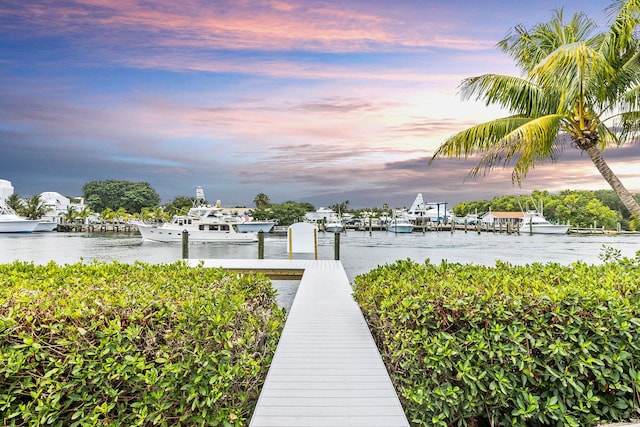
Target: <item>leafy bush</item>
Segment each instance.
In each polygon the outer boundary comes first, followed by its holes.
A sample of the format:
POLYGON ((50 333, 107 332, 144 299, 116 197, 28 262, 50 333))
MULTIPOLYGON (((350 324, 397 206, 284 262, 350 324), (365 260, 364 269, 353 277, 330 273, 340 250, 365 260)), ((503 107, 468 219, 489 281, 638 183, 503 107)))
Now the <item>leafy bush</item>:
POLYGON ((443 263, 439 265, 400 261, 356 277, 354 295, 367 319, 412 423, 423 426, 591 426, 603 421, 624 421, 637 417, 639 405, 640 359, 640 260, 622 259, 596 266, 580 263, 564 266, 555 263, 520 266, 499 262, 493 267, 443 263))
POLYGON ((168 265, 100 263, 59 266, 53 263, 43 266, 17 262, 0 266, 0 424, 16 426, 53 426, 245 425, 253 410, 284 321, 284 313, 275 304, 275 292, 265 276, 237 277, 216 269, 192 268, 181 262, 168 265))

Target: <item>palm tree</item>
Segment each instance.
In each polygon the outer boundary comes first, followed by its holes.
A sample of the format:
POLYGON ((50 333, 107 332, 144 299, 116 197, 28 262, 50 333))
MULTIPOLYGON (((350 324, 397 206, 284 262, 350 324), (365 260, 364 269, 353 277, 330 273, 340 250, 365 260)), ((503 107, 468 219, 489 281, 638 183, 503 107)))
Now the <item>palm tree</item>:
POLYGON ((73 223, 74 221, 77 217, 77 212, 74 206, 67 206, 67 210, 63 215, 65 223, 73 223))
POLYGON ((40 195, 35 195, 28 199, 27 200, 25 206, 24 204, 23 212, 25 216, 29 219, 39 219, 45 215, 48 212, 52 210, 50 206, 45 202, 41 200, 40 195))
POLYGON ((7 206, 17 213, 21 215, 24 208, 24 203, 20 196, 16 193, 12 193, 5 201, 7 206))
POLYGON ((114 211, 110 208, 105 208, 101 213, 101 219, 104 221, 111 223, 117 218, 117 215, 115 211, 114 211))
POLYGON ((268 196, 264 193, 259 193, 254 199, 254 203, 257 209, 267 209, 271 204, 271 202, 268 196))
POLYGON ((92 215, 94 214, 91 209, 88 205, 84 205, 81 210, 77 212, 77 218, 81 218, 84 225, 88 223, 88 218, 92 215))
POLYGON ((495 104, 507 109, 512 115, 472 127, 451 137, 440 146, 432 157, 431 162, 440 157, 466 157, 479 153, 481 158, 469 175, 486 174, 496 166, 513 164, 512 182, 520 185, 530 169, 548 159, 555 161, 560 150, 569 142, 574 147, 587 153, 598 170, 633 216, 640 216, 640 206, 611 170, 603 158, 601 150, 634 141, 640 129, 640 44, 636 32, 640 19, 640 3, 636 0, 616 0, 609 8, 615 18, 607 32, 595 33, 596 25, 582 13, 575 14, 570 22, 564 24, 562 10, 555 10, 552 21, 534 26, 530 31, 518 25, 497 45, 514 60, 523 73, 522 77, 488 74, 463 80, 460 87, 463 98, 482 100, 488 105, 495 104))

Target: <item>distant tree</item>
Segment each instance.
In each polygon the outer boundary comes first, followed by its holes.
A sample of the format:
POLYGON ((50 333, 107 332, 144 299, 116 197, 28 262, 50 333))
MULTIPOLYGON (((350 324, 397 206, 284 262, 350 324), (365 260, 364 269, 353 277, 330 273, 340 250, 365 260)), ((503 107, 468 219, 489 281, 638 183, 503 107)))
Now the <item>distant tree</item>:
POLYGON ((167 220, 172 216, 165 212, 163 208, 159 207, 154 208, 143 208, 138 216, 141 220, 146 221, 150 221, 159 222, 167 220))
POLYGON ((27 199, 26 203, 23 208, 23 215, 30 219, 39 219, 43 217, 47 212, 51 211, 50 206, 45 203, 41 198, 40 195, 35 195, 28 199, 27 199))
POLYGON ((349 200, 345 200, 344 202, 335 204, 330 206, 330 210, 331 209, 336 212, 341 213, 347 212, 350 202, 349 200))
POLYGON ((83 222, 83 224, 86 224, 89 216, 93 215, 93 213, 90 207, 88 206, 84 206, 81 210, 77 212, 77 218, 81 218, 83 222))
POLYGON ((307 212, 314 211, 315 207, 311 204, 307 202, 300 203, 292 201, 288 201, 281 204, 272 204, 267 208, 250 210, 250 215, 257 220, 276 219, 280 225, 287 226, 302 220, 307 212))
POLYGON ((109 208, 105 208, 100 214, 100 216, 103 221, 110 222, 114 222, 117 217, 116 213, 113 209, 109 208))
POLYGON ((453 206, 452 210, 454 214, 460 216, 464 216, 472 214, 476 214, 480 215, 488 212, 491 208, 491 202, 486 200, 477 200, 475 201, 467 201, 459 203, 453 206))
POLYGON ((276 205, 272 205, 268 208, 262 208, 250 209, 248 214, 256 220, 267 220, 274 219, 275 217, 271 208, 276 205))
MULTIPOLYGON (((316 209, 314 205, 308 202, 301 202, 296 204, 306 212, 304 213, 316 211, 316 209)), ((297 203, 295 202, 290 202, 293 203, 297 203)))
POLYGON ((72 206, 68 206, 66 211, 63 215, 63 216, 65 223, 72 223, 77 217, 77 213, 76 209, 72 206))
POLYGON ((127 212, 125 208, 121 207, 115 213, 115 219, 122 222, 127 222, 131 216, 132 215, 127 212))
POLYGON ((17 213, 21 215, 23 214, 24 203, 21 198, 17 193, 13 193, 5 200, 6 204, 17 213))
POLYGON ((195 197, 183 196, 176 196, 172 201, 164 206, 164 211, 171 216, 172 215, 183 215, 187 213, 190 208, 194 206, 196 199, 195 197))
POLYGON ((271 204, 271 202, 268 196, 264 193, 259 193, 254 199, 254 203, 256 207, 256 209, 268 209, 271 204))
POLYGON ((159 206, 160 198, 156 191, 146 182, 137 183, 126 181, 108 180, 106 181, 94 181, 86 183, 83 187, 83 194, 87 202, 91 209, 97 212, 101 212, 108 208, 116 211, 122 207, 128 212, 140 212, 142 208, 159 206))
MULTIPOLYGON (((618 221, 619 223, 622 217, 620 213, 611 209, 600 202, 593 192, 587 191, 564 190, 558 194, 551 194, 547 191, 534 190, 529 196, 502 196, 496 197, 489 201, 483 200, 465 202, 455 205, 452 209, 455 214, 462 216, 473 213, 478 209, 478 215, 491 211, 518 212, 524 210, 543 209, 544 216, 551 221, 562 223, 569 223, 574 226, 589 227, 595 223, 599 227, 604 227, 608 229, 615 229, 618 221)), ((623 227, 629 228, 628 223, 621 223, 623 227)))
POLYGON ((595 224, 599 227, 604 227, 608 229, 615 229, 616 223, 623 217, 620 213, 612 210, 601 203, 592 191, 585 191, 565 190, 557 196, 560 200, 555 211, 555 215, 561 222, 569 222, 573 225, 581 227, 589 227, 595 224))
MULTIPOLYGON (((621 213, 623 218, 627 222, 631 220, 631 215, 629 211, 626 207, 617 196, 613 190, 597 190, 593 192, 595 196, 599 200, 606 206, 613 210, 617 211, 621 213)), ((636 194, 633 196, 636 201, 640 202, 640 194, 636 194)))

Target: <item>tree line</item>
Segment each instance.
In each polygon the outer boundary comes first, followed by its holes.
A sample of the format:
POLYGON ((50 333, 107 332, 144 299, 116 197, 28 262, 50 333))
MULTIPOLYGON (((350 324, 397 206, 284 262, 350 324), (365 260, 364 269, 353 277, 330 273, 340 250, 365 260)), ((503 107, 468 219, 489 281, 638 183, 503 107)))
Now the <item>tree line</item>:
MULTIPOLYGON (((595 226, 610 229, 616 229, 618 224, 625 230, 640 230, 640 221, 631 214, 613 190, 582 191, 565 190, 555 194, 544 191, 535 190, 529 196, 497 196, 490 200, 465 201, 452 206, 452 212, 459 217, 471 214, 482 214, 492 211, 518 212, 543 206, 545 215, 549 220, 581 227, 595 226)), ((77 219, 85 220, 98 212, 101 219, 108 222, 125 221, 133 217, 148 221, 167 221, 174 215, 184 215, 196 202, 195 197, 177 196, 170 202, 161 206, 159 194, 147 183, 110 180, 106 181, 93 181, 83 185, 83 196, 88 204, 79 210, 70 205, 63 215, 65 221, 72 222, 77 219)), ((248 213, 256 220, 277 220, 280 225, 286 226, 303 220, 306 213, 315 211, 314 205, 308 202, 286 201, 282 203, 273 203, 265 193, 259 193, 253 200, 255 208, 248 208, 248 213)), ((13 194, 6 202, 21 215, 33 219, 41 218, 51 210, 37 195, 25 200, 21 199, 19 195, 13 194)), ((388 213, 388 206, 353 209, 348 208, 351 203, 347 200, 330 206, 336 212, 352 214, 356 219, 368 216, 380 216, 388 213)), ((640 200, 640 195, 634 195, 635 200, 640 200)))
MULTIPOLYGON (((547 191, 534 190, 529 196, 501 196, 488 200, 478 200, 459 203, 452 208, 452 212, 459 216, 465 216, 471 214, 482 214, 490 211, 499 212, 516 212, 537 209, 542 205, 544 215, 548 220, 560 223, 569 223, 573 226, 582 227, 589 227, 594 226, 614 230, 619 223, 622 229, 631 230, 640 230, 640 223, 622 203, 613 190, 582 191, 572 190, 564 190, 557 194, 552 194, 547 191)), ((640 195, 636 194, 633 198, 640 201, 640 195)))

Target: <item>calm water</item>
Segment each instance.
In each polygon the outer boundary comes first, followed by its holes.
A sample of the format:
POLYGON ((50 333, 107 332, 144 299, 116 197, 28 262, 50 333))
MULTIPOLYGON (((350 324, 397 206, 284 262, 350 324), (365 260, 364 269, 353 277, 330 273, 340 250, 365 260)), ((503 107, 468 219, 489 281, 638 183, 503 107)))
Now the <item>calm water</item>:
MULTIPOLYGON (((538 262, 558 262, 566 264, 580 260, 590 263, 600 263, 599 255, 603 252, 603 245, 619 249, 624 256, 633 257, 640 248, 640 235, 514 235, 457 231, 453 234, 449 232, 436 232, 401 234, 381 232, 352 232, 341 234, 340 257, 350 280, 378 266, 409 258, 422 263, 427 259, 437 264, 444 259, 453 262, 492 265, 498 260, 519 264, 538 262)), ((93 260, 131 262, 137 260, 149 263, 169 263, 182 258, 182 247, 180 243, 160 243, 143 240, 137 233, 63 233, 51 232, 26 235, 0 234, 0 264, 16 260, 31 261, 40 264, 52 261, 63 263, 89 262, 93 260)), ((189 258, 257 258, 257 244, 200 244, 189 245, 189 258)), ((286 237, 267 235, 265 239, 265 258, 287 258, 286 237)), ((319 259, 334 259, 334 235, 319 233, 319 259)))
MULTIPOLYGON (((340 258, 351 281, 359 274, 365 273, 380 265, 389 264, 400 259, 410 259, 422 263, 427 259, 436 264, 444 259, 454 262, 488 265, 494 265, 497 259, 516 264, 558 262, 566 264, 580 260, 590 263, 601 263, 599 256, 603 251, 603 245, 617 249, 625 256, 633 257, 640 248, 640 235, 513 235, 456 231, 403 234, 380 232, 351 232, 340 234, 340 258)), ((27 261, 43 264, 53 261, 62 264, 84 262, 117 260, 123 262, 170 263, 182 258, 182 243, 160 243, 143 240, 138 233, 61 233, 53 232, 24 235, 0 234, 0 263, 8 263, 16 260, 27 261)), ((257 258, 257 244, 200 244, 189 245, 189 258, 257 258)), ((265 258, 288 258, 286 237, 268 235, 265 239, 265 258)), ((294 299, 299 281, 272 281, 278 292, 278 301, 288 311, 294 299)), ((334 259, 334 235, 319 233, 319 259, 334 259)))

